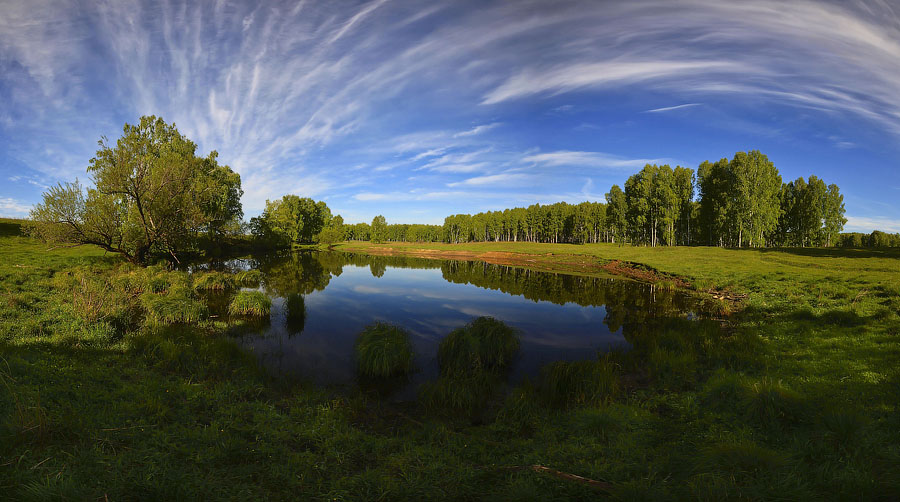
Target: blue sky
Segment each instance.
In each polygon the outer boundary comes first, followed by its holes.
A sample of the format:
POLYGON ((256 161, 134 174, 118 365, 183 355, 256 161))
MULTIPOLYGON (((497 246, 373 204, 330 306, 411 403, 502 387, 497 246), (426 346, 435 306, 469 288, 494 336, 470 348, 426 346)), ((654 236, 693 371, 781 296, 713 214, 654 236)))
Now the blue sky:
POLYGON ((242 174, 246 216, 257 215, 266 201, 290 193, 321 199, 348 221, 367 221, 380 212, 391 222, 440 223, 445 215, 559 201, 601 200, 610 187, 649 162, 696 167, 701 161, 729 157, 737 150, 760 149, 772 159, 786 180, 813 174, 842 187, 849 220, 846 230, 900 230, 900 141, 900 8, 887 2, 656 0, 622 2, 350 1, 250 2, 4 0, 0 5, 0 216, 24 216, 46 186, 76 178, 89 182, 85 169, 101 136, 119 137, 122 125, 148 113, 162 116, 199 144, 201 154, 216 149, 222 161, 242 174))

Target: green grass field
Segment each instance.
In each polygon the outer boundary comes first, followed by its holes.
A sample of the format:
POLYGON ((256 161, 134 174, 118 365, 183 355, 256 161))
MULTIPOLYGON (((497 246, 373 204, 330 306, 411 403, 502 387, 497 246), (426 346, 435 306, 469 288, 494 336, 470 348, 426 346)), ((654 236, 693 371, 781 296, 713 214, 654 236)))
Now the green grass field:
MULTIPOLYGON (((525 385, 473 415, 432 413, 426 406, 393 408, 363 393, 344 395, 307 385, 287 385, 260 374, 253 359, 224 336, 229 326, 213 318, 172 326, 148 321, 140 300, 121 297, 133 287, 111 285, 130 280, 119 259, 89 247, 53 250, 19 234, 18 222, 0 219, 0 498, 16 500, 300 500, 578 500, 601 497, 623 500, 822 500, 896 500, 900 495, 900 257, 896 251, 814 250, 727 250, 711 248, 651 248, 493 243, 458 245, 348 243, 339 249, 403 253, 425 248, 480 253, 517 253, 540 269, 591 272, 598 261, 631 261, 686 280, 697 290, 724 290, 748 296, 716 331, 685 323, 648 330, 629 354, 612 354, 593 367, 549 369, 550 379, 525 385), (528 466, 534 464, 604 482, 601 489, 528 466), (590 383, 610 390, 596 396, 581 388, 590 383)), ((151 277, 154 290, 133 295, 195 294, 178 286, 179 276, 151 277)))

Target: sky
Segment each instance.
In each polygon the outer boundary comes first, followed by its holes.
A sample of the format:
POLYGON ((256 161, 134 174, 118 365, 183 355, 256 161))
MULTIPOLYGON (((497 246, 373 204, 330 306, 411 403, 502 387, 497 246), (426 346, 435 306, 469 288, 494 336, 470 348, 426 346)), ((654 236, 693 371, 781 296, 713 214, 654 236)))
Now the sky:
POLYGON ((24 217, 49 185, 77 179, 90 184, 86 169, 101 137, 118 138, 125 123, 136 123, 142 115, 159 115, 199 145, 199 155, 218 150, 219 160, 241 174, 245 217, 257 216, 267 201, 291 193, 324 201, 349 222, 368 221, 380 213, 391 223, 442 223, 444 216, 540 203, 602 201, 607 191, 649 162, 692 167, 755 148, 767 154, 786 181, 813 174, 839 186, 845 198, 848 231, 900 230, 900 2, 663 0, 601 1, 300 1, 0 0, 0 216, 24 217))

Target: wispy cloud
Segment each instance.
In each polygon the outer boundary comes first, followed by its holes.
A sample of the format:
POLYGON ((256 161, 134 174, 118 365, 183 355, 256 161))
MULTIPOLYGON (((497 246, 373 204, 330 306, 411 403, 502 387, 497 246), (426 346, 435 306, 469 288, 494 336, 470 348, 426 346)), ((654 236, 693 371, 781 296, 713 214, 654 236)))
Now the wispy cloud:
POLYGON ((668 162, 668 159, 651 159, 647 158, 629 159, 598 152, 574 151, 556 151, 554 152, 532 154, 522 158, 523 162, 550 167, 582 167, 616 169, 639 169, 648 164, 658 164, 668 162))
MULTIPOLYGON (((510 187, 521 198, 571 194, 591 175, 599 188, 609 180, 583 169, 621 171, 670 160, 616 155, 615 145, 634 144, 647 134, 639 126, 657 114, 692 108, 691 116, 716 113, 751 142, 776 129, 798 135, 811 134, 784 121, 808 113, 818 141, 837 149, 875 150, 862 139, 835 129, 844 121, 867 125, 869 137, 900 136, 900 18, 895 4, 876 0, 849 2, 794 1, 636 0, 632 2, 557 2, 437 3, 426 6, 409 0, 226 2, 191 2, 184 0, 7 0, 0 18, 0 172, 5 180, 25 170, 40 174, 0 187, 0 196, 26 205, 37 201, 42 187, 81 176, 100 136, 118 137, 123 123, 152 112, 174 122, 206 152, 213 149, 242 175, 248 215, 286 192, 329 198, 337 204, 363 201, 357 194, 417 191, 413 202, 424 203, 421 193, 444 193, 446 187, 510 187), (596 132, 622 108, 638 125, 598 139, 596 132), (564 138, 552 130, 568 120, 585 126, 564 138), (747 111, 768 117, 751 129, 747 111), (556 179, 541 175, 548 168, 556 169, 556 179), (544 153, 521 154, 534 146, 544 153)), ((639 155, 681 158, 683 130, 667 150, 639 155)))
POLYGON ((454 137, 458 138, 461 137, 472 136, 480 134, 495 128, 502 124, 496 122, 490 124, 480 125, 473 128, 469 130, 461 132, 455 134, 454 137))
POLYGON ((657 113, 677 110, 697 106, 698 106, 702 103, 688 103, 684 104, 666 107, 657 108, 644 111, 646 113, 657 113))

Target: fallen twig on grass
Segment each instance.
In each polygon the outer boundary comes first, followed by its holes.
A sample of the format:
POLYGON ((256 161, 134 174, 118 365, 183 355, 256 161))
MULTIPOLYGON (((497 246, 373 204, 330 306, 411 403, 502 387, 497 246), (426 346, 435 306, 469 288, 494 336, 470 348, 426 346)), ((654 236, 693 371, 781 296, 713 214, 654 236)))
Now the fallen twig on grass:
POLYGON ((538 464, 526 465, 498 466, 493 468, 497 470, 531 470, 535 472, 549 474, 553 476, 587 485, 595 489, 610 492, 612 489, 612 484, 607 482, 599 481, 574 474, 568 473, 538 464))

